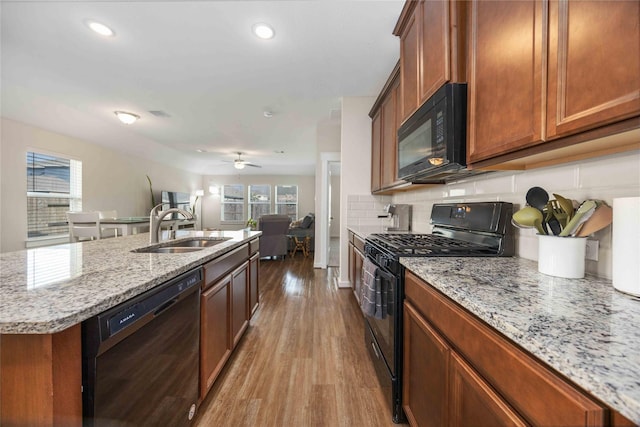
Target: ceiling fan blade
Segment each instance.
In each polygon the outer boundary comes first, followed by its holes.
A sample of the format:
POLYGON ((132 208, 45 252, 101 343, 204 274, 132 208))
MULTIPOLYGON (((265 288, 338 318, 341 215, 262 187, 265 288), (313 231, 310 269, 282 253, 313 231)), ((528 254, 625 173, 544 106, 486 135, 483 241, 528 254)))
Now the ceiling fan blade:
POLYGON ((244 163, 246 167, 247 166, 261 168, 261 166, 259 165, 254 164, 246 162, 244 163))

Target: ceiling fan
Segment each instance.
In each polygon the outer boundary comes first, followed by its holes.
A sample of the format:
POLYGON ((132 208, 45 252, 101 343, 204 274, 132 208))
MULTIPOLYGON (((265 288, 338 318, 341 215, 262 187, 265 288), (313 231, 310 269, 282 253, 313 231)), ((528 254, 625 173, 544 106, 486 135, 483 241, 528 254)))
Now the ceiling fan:
MULTIPOLYGON (((241 156, 244 153, 240 152, 235 152, 238 156, 238 158, 234 160, 233 159, 233 164, 236 169, 244 169, 246 165, 247 166, 261 168, 261 166, 242 159, 241 156)), ((232 162, 230 161, 226 161, 225 159, 225 162, 232 162)))

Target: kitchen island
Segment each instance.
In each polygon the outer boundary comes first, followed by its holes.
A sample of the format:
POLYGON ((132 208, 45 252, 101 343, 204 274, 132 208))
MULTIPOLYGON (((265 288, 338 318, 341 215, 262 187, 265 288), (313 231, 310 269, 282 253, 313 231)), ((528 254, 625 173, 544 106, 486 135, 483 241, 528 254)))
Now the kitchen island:
MULTIPOLYGON (((149 246, 149 237, 147 233, 113 239, 67 244, 0 254, 0 329, 1 377, 1 416, 3 425, 23 424, 34 425, 81 425, 81 410, 80 325, 84 320, 130 299, 185 272, 208 263, 251 242, 256 242, 262 232, 230 231, 209 232, 195 231, 176 231, 176 239, 191 237, 228 239, 216 245, 196 251, 176 254, 164 253, 137 253, 131 251, 149 246)), ((168 232, 163 232, 165 240, 168 232)))
POLYGON ((536 262, 519 258, 467 258, 446 257, 442 258, 401 258, 402 265, 437 291, 579 387, 636 424, 640 424, 640 323, 640 299, 616 291, 609 281, 588 276, 584 279, 562 279, 538 273, 536 262))

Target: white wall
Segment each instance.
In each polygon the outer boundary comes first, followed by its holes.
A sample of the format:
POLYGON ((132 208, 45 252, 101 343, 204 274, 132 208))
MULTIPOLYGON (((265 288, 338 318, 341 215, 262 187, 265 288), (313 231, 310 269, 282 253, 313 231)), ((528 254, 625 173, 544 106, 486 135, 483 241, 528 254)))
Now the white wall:
MULTIPOLYGON (((327 156, 332 157, 336 152, 335 157, 339 157, 341 141, 341 120, 329 119, 319 123, 316 129, 316 163, 315 204, 316 220, 314 225, 316 238, 314 245, 314 267, 322 267, 323 265, 321 258, 327 258, 319 253, 322 242, 321 234, 321 225, 324 220, 320 217, 322 214, 322 196, 324 191, 328 191, 328 188, 323 188, 323 162, 326 160, 327 156)), ((337 216, 343 215, 341 211, 337 216)))
POLYGON ((330 230, 330 237, 339 237, 340 235, 341 224, 340 205, 340 175, 331 175, 331 214, 333 218, 331 223, 330 230))
POLYGON ((4 252, 24 249, 27 231, 26 210, 26 152, 30 150, 56 154, 82 161, 83 169, 83 211, 116 209, 120 216, 141 216, 148 215, 151 205, 149 187, 146 174, 152 179, 157 201, 161 190, 182 191, 192 193, 201 187, 201 176, 136 157, 128 156, 101 146, 3 118, 1 123, 0 154, 1 165, 0 208, 0 251, 4 252))
MULTIPOLYGON (((302 217, 309 213, 315 213, 315 206, 314 202, 315 194, 315 176, 291 175, 245 175, 239 174, 235 175, 207 175, 202 177, 202 187, 205 191, 205 195, 202 199, 202 212, 201 216, 203 228, 211 228, 232 230, 236 230, 245 226, 245 224, 221 224, 221 213, 220 196, 210 194, 208 190, 210 185, 216 185, 219 187, 225 184, 243 184, 246 192, 248 184, 266 184, 271 185, 272 203, 274 207, 275 185, 298 185, 298 217, 302 217)), ((245 199, 245 209, 249 209, 247 208, 245 199)))
MULTIPOLYGON (((417 232, 430 232, 429 219, 433 203, 485 201, 504 201, 514 203, 517 210, 525 205, 525 194, 530 187, 539 186, 545 189, 553 199, 553 192, 578 201, 588 199, 600 199, 612 205, 612 198, 640 196, 640 151, 628 152, 564 165, 519 172, 495 172, 457 183, 393 195, 393 203, 408 203, 413 205, 413 219, 412 228, 417 232)), ((586 261, 586 272, 611 279, 611 225, 591 237, 599 241, 599 261, 586 261)), ((517 256, 537 261, 538 243, 533 229, 524 230, 516 228, 517 256)))
MULTIPOLYGON (((375 97, 344 97, 342 101, 341 155, 341 218, 347 218, 348 200, 349 195, 370 194, 371 160, 371 120, 368 114, 375 101, 375 97)), ((342 221, 340 236, 340 286, 350 287, 348 277, 348 242, 347 221, 342 221)))

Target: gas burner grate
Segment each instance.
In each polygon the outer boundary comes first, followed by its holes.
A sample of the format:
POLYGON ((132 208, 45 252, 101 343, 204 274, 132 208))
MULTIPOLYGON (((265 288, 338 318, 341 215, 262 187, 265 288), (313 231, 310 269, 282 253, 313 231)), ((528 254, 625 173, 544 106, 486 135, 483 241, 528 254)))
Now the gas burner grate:
POLYGON ((458 240, 447 237, 431 234, 373 234, 370 239, 388 251, 400 256, 412 256, 463 255, 486 254, 492 252, 489 247, 462 240, 458 240))

